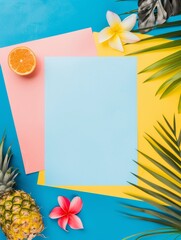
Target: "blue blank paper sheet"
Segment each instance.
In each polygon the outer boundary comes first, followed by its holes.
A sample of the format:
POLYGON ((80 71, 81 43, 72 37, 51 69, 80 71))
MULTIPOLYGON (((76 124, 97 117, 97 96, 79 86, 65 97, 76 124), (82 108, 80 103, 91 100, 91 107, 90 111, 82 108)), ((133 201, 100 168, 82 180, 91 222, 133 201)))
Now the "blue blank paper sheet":
POLYGON ((137 148, 137 119, 136 74, 136 58, 130 57, 48 57, 45 61, 45 74, 46 78, 45 97, 45 148, 46 184, 51 185, 62 185, 66 186, 83 185, 81 186, 127 185, 127 180, 135 182, 131 176, 130 172, 136 172, 136 165, 131 161, 137 158, 136 150, 137 148))

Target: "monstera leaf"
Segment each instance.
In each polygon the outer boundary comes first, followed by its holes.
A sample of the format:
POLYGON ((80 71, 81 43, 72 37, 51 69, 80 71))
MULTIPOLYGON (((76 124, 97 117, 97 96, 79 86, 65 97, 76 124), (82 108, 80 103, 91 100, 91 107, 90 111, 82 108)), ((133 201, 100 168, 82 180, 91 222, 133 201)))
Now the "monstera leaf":
POLYGON ((179 0, 139 0, 138 4, 139 6, 138 10, 139 24, 139 28, 142 33, 146 32, 153 28, 155 25, 159 25, 162 24, 171 16, 179 14, 181 11, 181 1, 179 0))
MULTIPOLYGON (((138 13, 139 27, 139 31, 143 33, 147 32, 158 26, 159 28, 163 26, 164 27, 171 27, 177 25, 175 26, 180 26, 180 25, 179 21, 174 22, 172 22, 166 23, 166 21, 170 16, 174 16, 180 14, 181 14, 181 0, 139 0, 138 3, 138 9, 134 9, 129 11, 120 13, 120 15, 138 13)), ((124 0, 118 0, 116 1, 121 2, 126 1, 124 0)))
MULTIPOLYGON (((168 16, 167 12, 165 10, 161 1, 162 0, 153 1, 155 0, 140 0, 139 3, 138 15, 139 17, 139 27, 140 29, 145 28, 150 28, 154 26, 156 24, 162 24, 167 20, 168 16)), ((142 30, 142 32, 145 32, 147 30, 142 30)))
MULTIPOLYGON (((181 11, 181 1, 179 0, 170 0, 168 4, 169 5, 170 3, 171 13, 170 15, 174 15, 172 16, 179 14, 181 11)), ((165 5, 163 6, 167 7, 166 4, 167 1, 165 0, 165 5)))

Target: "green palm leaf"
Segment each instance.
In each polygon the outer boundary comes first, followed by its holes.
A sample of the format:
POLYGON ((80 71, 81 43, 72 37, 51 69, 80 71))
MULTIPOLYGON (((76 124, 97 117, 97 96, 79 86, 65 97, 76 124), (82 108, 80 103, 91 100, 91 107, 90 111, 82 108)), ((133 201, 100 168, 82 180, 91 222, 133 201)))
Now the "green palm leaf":
MULTIPOLYGON (((180 206, 176 203, 174 202, 176 201, 171 200, 167 197, 164 195, 157 192, 151 190, 147 188, 142 187, 129 182, 127 182, 131 185, 145 193, 149 195, 150 196, 154 197, 154 198, 163 202, 164 204, 169 205, 179 211, 180 211, 180 206)), ((130 194, 128 195, 133 196, 137 198, 139 198, 134 195, 133 193, 132 195, 130 194)))
MULTIPOLYGON (((173 179, 178 182, 181 181, 181 178, 177 176, 174 172, 169 169, 162 164, 158 162, 152 158, 151 158, 147 155, 141 152, 141 151, 137 151, 144 156, 148 161, 152 163, 157 167, 167 174, 168 176, 169 174, 172 178, 173 179)), ((174 166, 173 165, 169 165, 172 166, 174 169, 174 166)))
MULTIPOLYGON (((170 64, 169 64, 165 66, 160 70, 156 72, 156 73, 151 76, 146 80, 143 82, 147 82, 155 79, 159 77, 161 77, 172 72, 180 69, 180 62, 178 61, 174 61, 176 62, 171 61, 170 64)), ((180 77, 181 77, 181 76, 179 73, 180 77)))
POLYGON ((138 43, 143 42, 155 39, 162 38, 174 38, 181 37, 181 31, 179 30, 180 31, 175 31, 167 33, 157 35, 146 38, 141 40, 141 41, 138 43))
POLYGON ((167 49, 170 48, 177 47, 181 45, 181 41, 180 39, 178 40, 172 41, 167 43, 161 44, 151 47, 141 50, 128 54, 126 55, 128 56, 138 54, 152 51, 161 50, 167 49))
POLYGON ((171 83, 164 92, 161 96, 160 99, 161 97, 161 99, 165 97, 169 94, 174 90, 177 88, 181 88, 181 75, 180 78, 177 80, 171 83))
MULTIPOLYGON (((155 223, 165 226, 172 228, 175 228, 175 225, 171 223, 164 220, 161 220, 156 218, 152 218, 140 216, 135 215, 131 214, 124 213, 126 214, 126 215, 132 218, 134 218, 138 220, 142 220, 155 223)), ((177 231, 172 229, 172 231, 176 232, 177 231)))
POLYGON ((144 138, 148 141, 148 142, 153 148, 157 153, 162 153, 166 156, 167 156, 180 167, 181 163, 179 155, 178 157, 174 155, 171 151, 166 148, 152 137, 148 134, 145 135, 149 136, 144 138))
POLYGON ((181 95, 180 95, 178 107, 178 113, 181 113, 181 95))
MULTIPOLYGON (((163 225, 166 225, 170 223, 173 226, 180 227, 180 219, 176 217, 173 217, 173 212, 171 213, 172 215, 169 215, 165 213, 158 211, 152 210, 152 209, 137 207, 129 205, 127 206, 126 207, 130 209, 138 212, 148 214, 146 215, 151 215, 158 218, 159 219, 163 219, 164 217, 163 225)), ((138 217, 140 217, 139 215, 138 217)))
POLYGON ((179 149, 177 145, 175 147, 175 141, 172 141, 172 139, 169 140, 156 126, 155 129, 159 134, 162 138, 162 139, 166 140, 165 141, 175 153, 177 155, 180 157, 180 153, 179 149))
MULTIPOLYGON (((167 96, 172 93, 176 89, 181 87, 181 72, 177 70, 179 70, 181 66, 181 50, 179 49, 174 53, 162 59, 142 70, 140 73, 147 72, 153 70, 157 70, 153 75, 144 81, 145 82, 151 81, 156 79, 157 78, 162 77, 169 73, 173 72, 173 73, 172 77, 168 79, 166 78, 157 91, 156 94, 161 94, 160 98, 161 99, 167 96), (162 90, 163 92, 161 95, 162 90)), ((177 30, 172 32, 149 37, 141 40, 140 42, 151 41, 155 39, 162 38, 178 38, 178 39, 167 43, 161 44, 141 50, 135 52, 127 55, 131 55, 143 53, 152 51, 168 49, 169 48, 173 48, 177 47, 177 48, 181 46, 181 31, 177 30)), ((165 23, 158 27, 168 27, 179 26, 181 25, 181 21, 174 21, 176 22, 165 23)), ((181 101, 179 98, 178 109, 178 113, 181 113, 181 101)))
POLYGON ((143 238, 144 237, 157 235, 162 234, 175 234, 178 232, 176 231, 177 232, 174 231, 170 228, 159 228, 161 229, 153 230, 152 232, 152 230, 144 232, 138 233, 122 239, 122 240, 126 240, 130 239, 134 237, 138 237, 135 239, 139 239, 141 237, 143 238))
MULTIPOLYGON (((171 215, 180 220, 181 217, 180 214, 173 209, 167 206, 159 204, 160 203, 157 203, 154 201, 147 198, 141 198, 141 200, 145 201, 155 207, 166 213, 171 215)), ((133 210, 137 210, 138 209, 135 209, 139 207, 131 205, 125 204, 127 205, 123 204, 125 207, 130 208, 130 205, 133 210)))
MULTIPOLYGON (((150 27, 146 28, 135 29, 133 32, 138 32, 140 30, 142 32, 145 30, 150 30, 155 29, 159 28, 157 29, 163 28, 176 27, 181 25, 181 20, 177 20, 179 21, 167 22, 166 22, 162 24, 156 25, 154 27, 148 28, 150 27)), ((124 13, 122 14, 127 14, 125 13, 124 13)))
POLYGON ((133 175, 143 182, 145 183, 149 186, 155 189, 156 189, 161 193, 166 195, 174 200, 179 202, 180 200, 180 196, 176 194, 169 190, 166 190, 168 189, 162 187, 147 180, 135 174, 133 174, 133 175))
MULTIPOLYGON (((121 15, 133 14, 138 12, 137 9, 135 9, 125 12, 122 13, 118 15, 122 16, 121 15)), ((120 1, 122 0, 117 0, 120 1)))
MULTIPOLYGON (((181 87, 181 75, 179 71, 179 73, 175 73, 175 71, 178 71, 181 66, 181 50, 179 49, 174 53, 160 60, 153 64, 152 64, 140 72, 141 73, 146 72, 152 70, 156 70, 157 68, 161 68, 154 74, 148 79, 147 78, 144 82, 152 81, 156 78, 162 77, 166 75, 168 73, 173 72, 173 76, 169 79, 165 78, 164 83, 163 82, 158 90, 157 89, 156 95, 161 93, 160 98, 161 99, 165 97, 174 92, 174 90, 181 87), (163 93, 160 92, 163 91, 163 93)), ((181 46, 181 31, 179 28, 179 30, 157 35, 156 36, 152 36, 141 40, 140 43, 147 41, 151 41, 155 39, 161 38, 172 39, 177 38, 174 41, 162 44, 158 44, 157 46, 151 47, 141 50, 135 52, 127 55, 131 55, 143 53, 152 51, 168 49, 169 48, 173 48, 177 47, 177 48, 181 46)), ((155 26, 140 28, 132 31, 135 32, 147 32, 153 29, 157 29, 175 27, 181 26, 181 20, 175 20, 177 21, 165 22, 162 24, 155 24, 155 26)), ((120 15, 136 13, 138 12, 139 13, 138 9, 133 9, 133 10, 126 12, 120 14, 120 15)), ((178 113, 181 113, 181 97, 179 98, 178 107, 178 113)), ((181 14, 178 10, 174 13, 178 15, 181 14)), ((145 12, 145 15, 144 20, 147 16, 148 12, 147 13, 145 12)), ((126 0, 117 0, 119 2, 124 1, 126 0)), ((156 11, 155 14, 157 15, 156 11)), ((145 10, 143 10, 146 11, 146 7, 145 10)), ((139 14, 138 15, 140 18, 139 14)))
MULTIPOLYGON (((179 150, 178 140, 177 142, 177 137, 175 136, 176 132, 175 134, 175 129, 170 128, 172 129, 171 130, 173 134, 173 136, 171 135, 163 125, 164 124, 161 124, 158 120, 157 122, 158 124, 165 134, 171 141, 174 145, 175 143, 175 145, 179 150)), ((167 125, 168 125, 168 121, 167 123, 166 118, 164 118, 167 125)), ((175 119, 175 115, 174 118, 175 119)), ((175 122, 175 120, 173 121, 175 122)))
POLYGON ((158 61, 152 64, 146 68, 139 72, 139 73, 143 73, 149 71, 162 67, 165 67, 163 66, 168 65, 173 62, 173 60, 177 61, 181 60, 181 50, 179 51, 178 51, 158 61))
POLYGON ((169 85, 179 80, 181 81, 181 71, 178 72, 170 78, 167 80, 160 86, 155 95, 159 94, 160 93, 166 88, 167 89, 169 85))
POLYGON ((176 120, 174 116, 172 125, 163 115, 164 123, 156 122, 159 124, 155 128, 159 136, 158 140, 154 138, 148 134, 146 134, 146 139, 152 148, 154 149, 158 156, 162 158, 162 163, 160 163, 159 159, 155 159, 149 156, 141 151, 137 151, 156 168, 153 170, 141 163, 137 163, 138 165, 150 174, 156 179, 157 179, 157 183, 155 183, 133 173, 135 177, 144 183, 144 187, 131 183, 130 184, 141 191, 141 192, 146 194, 146 197, 140 194, 128 193, 128 195, 148 203, 154 207, 153 209, 147 208, 143 208, 136 206, 126 204, 122 204, 127 208, 138 213, 143 215, 139 215, 130 214, 126 213, 127 216, 137 219, 157 223, 170 228, 163 228, 161 231, 157 230, 148 232, 140 233, 123 239, 125 240, 134 237, 139 236, 135 239, 140 239, 154 235, 168 233, 166 234, 176 233, 181 235, 181 207, 180 203, 181 183, 181 129, 177 134, 177 125, 176 120), (164 162, 169 164, 169 168, 164 166, 164 162), (155 169, 159 169, 159 175, 157 172, 155 169), (152 217, 148 217, 149 214, 152 217), (157 201, 161 201, 161 203, 157 201), (145 216, 143 214, 147 215, 145 216))

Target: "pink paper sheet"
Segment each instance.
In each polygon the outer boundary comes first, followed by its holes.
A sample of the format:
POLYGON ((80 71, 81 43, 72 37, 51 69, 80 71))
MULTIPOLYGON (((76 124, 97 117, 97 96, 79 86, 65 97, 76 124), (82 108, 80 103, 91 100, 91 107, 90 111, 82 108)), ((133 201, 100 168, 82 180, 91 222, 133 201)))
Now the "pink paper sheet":
MULTIPOLYGON (((25 169, 27 174, 42 170, 44 169, 44 96, 44 56, 96 56, 96 49, 91 28, 70 33, 33 41, 7 47, 0 49, 0 60, 7 90, 12 112, 17 133, 25 169), (18 76, 9 69, 7 60, 9 52, 16 46, 27 46, 34 52, 37 58, 37 66, 35 71, 31 76, 27 77, 18 76)), ((56 128, 56 126, 52 126, 52 128, 56 128)))

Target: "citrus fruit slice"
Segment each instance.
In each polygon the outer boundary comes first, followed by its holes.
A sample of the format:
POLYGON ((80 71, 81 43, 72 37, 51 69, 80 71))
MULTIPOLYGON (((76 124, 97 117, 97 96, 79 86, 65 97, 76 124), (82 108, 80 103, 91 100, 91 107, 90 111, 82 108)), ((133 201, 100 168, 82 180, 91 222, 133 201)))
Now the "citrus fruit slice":
POLYGON ((34 53, 29 48, 22 46, 15 48, 9 53, 8 60, 8 62, 10 69, 16 73, 16 74, 24 76, 27 75, 31 74, 34 70, 36 66, 36 58, 34 53))

